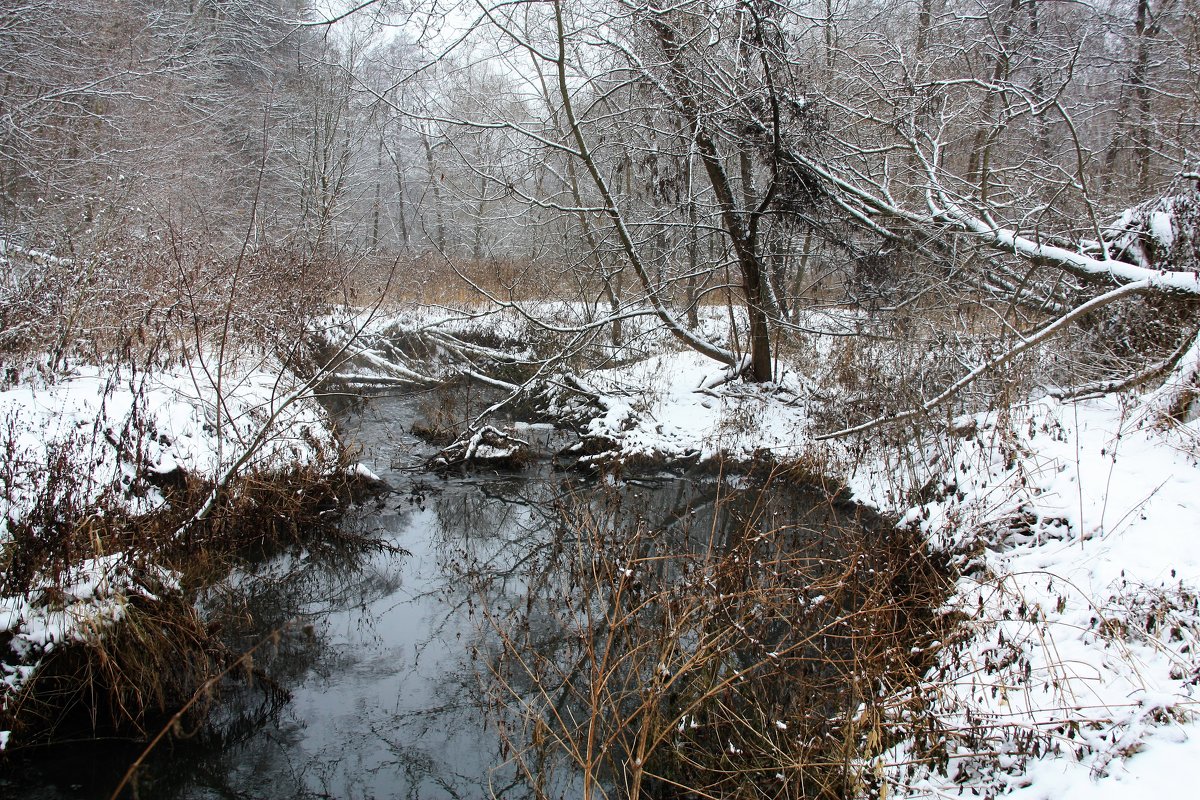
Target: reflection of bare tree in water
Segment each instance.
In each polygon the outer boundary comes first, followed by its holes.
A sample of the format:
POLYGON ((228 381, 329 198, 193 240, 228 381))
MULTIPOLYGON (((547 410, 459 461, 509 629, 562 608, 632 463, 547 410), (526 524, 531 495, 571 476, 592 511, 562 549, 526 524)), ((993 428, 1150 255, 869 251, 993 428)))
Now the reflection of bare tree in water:
MULTIPOLYGON (((197 796, 198 790, 224 797, 316 798, 322 796, 313 774, 319 767, 294 761, 304 724, 285 719, 293 688, 314 673, 327 675, 339 669, 338 654, 329 647, 320 621, 333 610, 359 604, 365 596, 382 596, 394 590, 394 579, 379 568, 404 552, 378 538, 347 530, 326 529, 303 544, 257 555, 262 559, 253 569, 208 589, 198 602, 232 652, 245 654, 230 675, 201 698, 203 725, 193 729, 187 722, 177 725, 169 744, 154 752, 132 782, 133 796, 164 798, 197 796)), ((114 758, 113 767, 123 770, 131 756, 114 758)))
POLYGON ((434 546, 441 580, 426 587, 440 599, 439 618, 430 621, 426 637, 432 642, 452 636, 460 643, 458 663, 441 662, 442 678, 430 705, 406 715, 403 734, 393 731, 389 740, 405 772, 438 786, 448 796, 526 797, 528 792, 522 777, 504 766, 506 741, 489 736, 487 741, 496 751, 480 755, 485 768, 479 774, 455 774, 455 766, 414 747, 413 725, 423 725, 444 735, 455 727, 486 728, 491 698, 484 690, 487 665, 497 657, 495 639, 482 611, 501 603, 523 604, 531 595, 529 577, 540 580, 553 566, 550 554, 561 539, 560 497, 571 482, 525 478, 506 481, 487 479, 471 486, 469 491, 446 491, 433 498, 432 507, 437 519, 434 546), (479 594, 486 585, 487 598, 479 594))
POLYGON ((846 796, 863 787, 862 762, 886 746, 889 703, 924 670, 919 645, 934 636, 932 615, 947 581, 926 557, 918 540, 814 489, 796 488, 783 476, 773 475, 735 492, 727 483, 672 481, 656 487, 635 484, 556 495, 551 529, 511 543, 500 572, 465 551, 463 578, 472 581, 492 642, 486 662, 494 718, 506 743, 506 762, 522 776, 535 796, 625 796, 846 796))
POLYGON ((171 773, 147 774, 142 796, 177 797, 201 787, 215 795, 272 798, 685 796, 685 785, 699 796, 833 796, 857 789, 859 759, 885 746, 889 698, 924 665, 909 651, 926 639, 942 582, 914 539, 775 475, 764 481, 676 480, 619 483, 546 473, 507 482, 496 477, 450 481, 417 498, 396 498, 374 518, 386 541, 402 543, 414 556, 367 550, 340 552, 337 541, 278 555, 231 591, 208 599, 234 645, 278 628, 281 634, 254 664, 280 691, 272 700, 249 673, 227 688, 223 741, 179 740, 171 773), (326 686, 333 694, 336 723, 313 713, 326 686), (308 704, 307 712, 279 704, 291 689, 308 704), (177 753, 194 747, 185 775, 177 753))

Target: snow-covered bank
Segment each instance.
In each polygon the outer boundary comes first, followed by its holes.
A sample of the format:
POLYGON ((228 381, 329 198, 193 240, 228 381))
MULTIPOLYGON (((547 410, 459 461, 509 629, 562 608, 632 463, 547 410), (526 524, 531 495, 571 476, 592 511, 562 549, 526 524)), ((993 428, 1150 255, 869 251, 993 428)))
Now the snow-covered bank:
MULTIPOLYGON (((1136 398, 1111 397, 1073 402, 1044 399, 974 418, 973 434, 943 441, 940 454, 924 454, 941 467, 932 501, 906 509, 905 520, 920 527, 934 543, 964 552, 967 567, 949 608, 967 619, 962 640, 946 644, 939 671, 924 688, 944 734, 945 774, 915 763, 889 772, 899 788, 916 795, 956 795, 963 785, 988 793, 1012 791, 1019 797, 1150 796, 1157 788, 1185 786, 1200 771, 1200 729, 1195 718, 1200 668, 1200 552, 1193 542, 1200 528, 1200 423, 1163 427, 1136 398)), ((898 482, 876 466, 859 469, 850 482, 862 499, 902 512, 888 492, 898 482)), ((923 756, 901 748, 883 760, 900 764, 923 756)))
POLYGON ((321 464, 337 443, 318 404, 310 393, 276 414, 299 380, 278 365, 233 363, 217 376, 214 365, 196 360, 186 365, 139 373, 109 367, 81 366, 49 382, 37 375, 0 393, 0 416, 7 469, 5 494, 0 500, 0 513, 11 520, 23 518, 38 495, 39 480, 54 458, 79 456, 90 468, 80 478, 81 501, 121 505, 136 514, 153 508, 164 500, 138 469, 166 474, 178 469, 200 478, 211 478, 245 449, 266 423, 272 430, 244 467, 249 471, 321 464))
MULTIPOLYGON (((210 485, 238 465, 238 474, 268 474, 307 469, 319 472, 337 465, 340 447, 323 410, 304 383, 281 365, 260 360, 225 363, 218 374, 215 361, 196 361, 145 372, 107 366, 81 366, 51 379, 31 374, 0 393, 0 449, 3 453, 3 472, 0 476, 0 552, 6 556, 0 603, 0 727, 20 691, 36 673, 42 658, 63 643, 95 640, 111 624, 122 619, 132 597, 153 600, 158 592, 176 589, 178 576, 156 564, 155 553, 127 550, 126 522, 164 510, 185 516, 195 509, 181 507, 197 500, 181 489, 188 483, 210 485)), ((10 735, 0 730, 0 748, 10 735)))
MULTIPOLYGON (((662 354, 587 378, 600 410, 587 424, 587 434, 609 443, 606 461, 630 460, 808 458, 847 481, 857 499, 920 527, 932 545, 957 553, 963 574, 945 611, 963 619, 958 638, 942 643, 939 664, 918 691, 935 719, 933 737, 904 743, 878 760, 893 795, 956 796, 964 789, 986 795, 1013 791, 1019 797, 1150 796, 1157 788, 1184 786, 1200 765, 1200 728, 1193 717, 1200 674, 1200 552, 1192 540, 1200 529, 1200 422, 1164 427, 1147 413, 1142 397, 1117 397, 1067 402, 1047 398, 954 422, 953 431, 927 436, 924 448, 849 451, 844 445, 812 443, 812 390, 785 368, 777 385, 724 384, 721 367, 693 353, 662 354)), ((885 687, 888 692, 912 691, 912 687, 885 687)))
POLYGON ((807 424, 808 388, 794 372, 784 369, 778 382, 765 386, 728 381, 728 372, 696 352, 662 354, 622 367, 600 371, 588 377, 586 384, 601 412, 587 421, 584 435, 605 448, 598 456, 584 456, 583 460, 665 462, 693 459, 704 461, 720 458, 743 461, 766 457, 789 458, 801 455, 807 424))

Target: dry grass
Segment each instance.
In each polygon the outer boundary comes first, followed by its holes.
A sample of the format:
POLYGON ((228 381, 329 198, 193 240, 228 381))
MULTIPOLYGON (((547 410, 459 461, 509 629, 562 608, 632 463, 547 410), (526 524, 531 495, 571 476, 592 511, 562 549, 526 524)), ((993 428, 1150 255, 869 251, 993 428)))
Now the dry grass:
POLYGON ((666 512, 673 524, 615 524, 612 503, 604 498, 569 498, 562 518, 574 521, 524 579, 528 601, 515 607, 488 600, 489 587, 479 587, 500 650, 491 665, 498 721, 512 763, 537 796, 552 795, 569 783, 585 797, 843 797, 861 794, 874 778, 862 765, 893 741, 894 702, 928 665, 922 646, 939 636, 932 612, 947 590, 947 580, 912 537, 810 490, 782 492, 774 475, 735 497, 719 482, 711 495, 688 498, 666 512), (797 514, 780 503, 809 502, 813 510, 797 514))
POLYGON ((180 234, 163 241, 109 240, 96 244, 97 249, 76 253, 68 259, 37 263, 14 254, 8 281, 0 289, 0 366, 11 384, 22 369, 34 368, 49 376, 78 363, 99 364, 123 363, 141 369, 187 359, 199 350, 219 348, 225 356, 249 350, 290 356, 306 335, 309 322, 342 295, 353 266, 286 247, 261 246, 240 251, 215 249, 202 234, 187 238, 180 234))
MULTIPOLYGON (((100 514, 66 484, 78 480, 75 471, 66 466, 56 485, 56 525, 49 527, 32 520, 0 548, 0 564, 4 565, 4 594, 30 596, 35 604, 52 609, 67 600, 61 589, 74 564, 120 552, 124 570, 142 593, 130 593, 123 602, 119 623, 99 617, 78 627, 77 637, 48 649, 24 654, 39 664, 33 676, 0 712, 0 728, 13 730, 11 749, 79 736, 113 736, 140 739, 154 733, 158 725, 240 656, 223 643, 219 626, 211 626, 198 611, 197 596, 239 566, 261 558, 288 544, 329 535, 333 521, 325 512, 343 505, 356 486, 343 470, 247 476, 230 487, 213 514, 180 537, 173 535, 193 511, 186 498, 203 495, 208 488, 192 478, 173 504, 148 515, 132 517, 110 509, 100 514)), ((192 702, 188 725, 202 723, 210 704, 192 702)), ((76 605, 71 613, 88 613, 76 605)))
POLYGON ((563 284, 548 267, 530 262, 510 259, 464 260, 450 260, 435 253, 427 253, 390 258, 374 257, 356 266, 352 276, 353 289, 344 299, 354 303, 373 303, 381 301, 385 305, 435 305, 458 307, 477 305, 488 294, 504 300, 536 300, 575 299, 575 294, 564 290, 563 284))
MULTIPOLYGON (((424 253, 387 259, 379 257, 366 260, 355 268, 353 275, 353 294, 343 299, 359 303, 374 302, 382 298, 385 305, 421 304, 460 307, 477 305, 489 296, 504 301, 547 302, 555 301, 599 303, 602 307, 607 303, 604 284, 596 274, 575 271, 559 262, 498 258, 480 260, 447 258, 435 253, 424 253)), ((697 305, 719 307, 743 305, 741 289, 723 282, 698 289, 697 305)), ((673 300, 680 316, 684 316, 686 288, 681 281, 672 286, 673 300)), ((622 299, 641 296, 643 290, 629 277, 620 282, 623 286, 622 299)))

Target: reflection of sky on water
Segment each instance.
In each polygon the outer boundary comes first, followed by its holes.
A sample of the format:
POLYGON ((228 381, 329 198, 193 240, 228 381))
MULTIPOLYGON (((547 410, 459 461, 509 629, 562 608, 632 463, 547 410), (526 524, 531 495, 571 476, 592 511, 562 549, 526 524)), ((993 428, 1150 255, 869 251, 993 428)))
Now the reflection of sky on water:
MULTIPOLYGON (((730 531, 752 525, 767 532, 785 524, 798 533, 791 546, 814 547, 813 557, 837 557, 823 531, 830 511, 804 509, 795 498, 765 506, 753 495, 748 506, 714 516, 714 501, 728 486, 677 479, 611 487, 611 482, 535 470, 518 478, 488 475, 442 480, 417 471, 429 448, 405 433, 416 401, 383 399, 348 417, 350 435, 362 442, 362 461, 400 490, 360 512, 359 523, 402 551, 350 552, 316 545, 277 558, 211 601, 254 621, 236 641, 243 649, 287 621, 277 649, 255 661, 291 698, 276 703, 258 687, 229 691, 216 716, 221 736, 177 741, 156 751, 141 778, 142 798, 363 798, 527 796, 507 762, 504 745, 485 709, 489 663, 497 649, 484 611, 532 626, 531 642, 551 658, 574 657, 562 642, 564 594, 573 590, 549 544, 574 538, 581 515, 611 530, 642 523, 652 530, 670 530, 665 546, 687 550, 724 547, 730 531)), ((138 750, 126 748, 115 755, 75 750, 81 766, 69 778, 35 759, 15 797, 58 798, 104 797, 138 750)), ((572 773, 559 769, 551 794, 571 795, 572 773)))

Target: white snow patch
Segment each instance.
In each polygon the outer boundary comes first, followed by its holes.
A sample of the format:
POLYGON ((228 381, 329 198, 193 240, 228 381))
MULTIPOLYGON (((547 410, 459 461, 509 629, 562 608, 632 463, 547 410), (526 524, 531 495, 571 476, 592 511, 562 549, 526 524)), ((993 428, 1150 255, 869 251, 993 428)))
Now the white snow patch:
POLYGON ((35 500, 51 462, 59 457, 91 465, 83 471, 79 500, 92 505, 103 498, 136 513, 148 511, 163 500, 157 492, 130 493, 139 468, 165 474, 179 468, 197 476, 213 478, 241 454, 263 426, 269 424, 273 432, 245 466, 245 471, 279 469, 303 465, 320 466, 337 446, 320 405, 309 395, 280 411, 282 401, 298 380, 277 365, 227 365, 217 390, 212 363, 197 362, 137 375, 107 367, 82 366, 50 383, 37 379, 0 392, 0 441, 7 455, 8 491, 0 500, 0 518, 23 517, 35 500))
POLYGON ((590 421, 587 434, 612 441, 622 458, 645 456, 673 459, 688 457, 707 459, 720 455, 743 460, 766 453, 782 456, 799 454, 806 436, 805 386, 788 370, 775 383, 759 385, 728 383, 724 367, 695 352, 659 354, 634 364, 597 373, 590 377, 590 387, 599 394, 603 413, 590 421))
MULTIPOLYGON (((1200 674, 1200 551, 1194 541, 1200 514, 1200 430, 1195 423, 1165 431, 1152 425, 1131 400, 1104 398, 1071 403, 1043 399, 1001 415, 979 414, 977 435, 956 440, 943 461, 942 498, 902 514, 906 522, 919 525, 933 541, 952 548, 982 530, 987 548, 960 581, 949 606, 969 618, 971 638, 943 650, 941 670, 928 688, 953 747, 949 775, 893 766, 888 773, 901 794, 942 796, 972 786, 986 794, 1011 790, 1021 797, 1147 797, 1164 787, 1185 785, 1196 775, 1196 697, 1200 674), (1036 738, 1040 755, 1027 757, 1036 738)), ((897 479, 877 467, 860 469, 850 481, 859 498, 893 511, 897 479)), ((912 758, 903 746, 884 759, 896 765, 912 758)))
POLYGON ((360 462, 356 462, 350 469, 350 473, 355 476, 360 477, 372 482, 379 482, 383 481, 380 477, 366 466, 360 462))
POLYGON ((1149 221, 1150 234, 1164 247, 1171 248, 1175 240, 1175 232, 1173 224, 1173 217, 1170 213, 1163 211, 1156 211, 1150 214, 1149 221))

